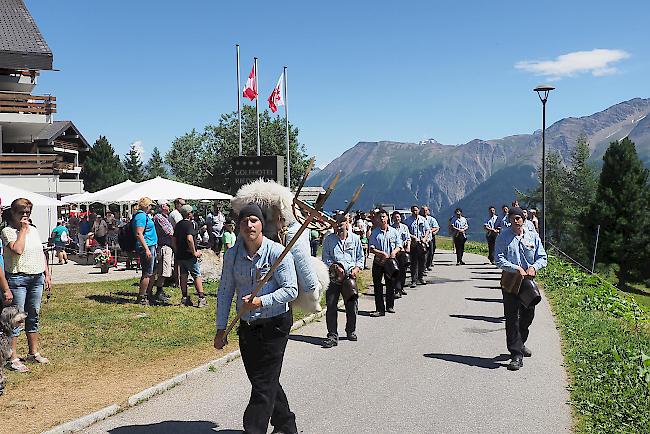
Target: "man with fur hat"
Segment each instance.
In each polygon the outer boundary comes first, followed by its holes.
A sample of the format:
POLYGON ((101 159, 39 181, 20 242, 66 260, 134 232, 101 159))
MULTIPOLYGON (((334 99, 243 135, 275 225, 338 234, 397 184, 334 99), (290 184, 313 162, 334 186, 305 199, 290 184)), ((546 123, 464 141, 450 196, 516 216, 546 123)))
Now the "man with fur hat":
POLYGON ((215 349, 222 349, 227 343, 226 329, 233 297, 236 293, 236 309, 243 312, 238 330, 241 355, 252 389, 249 402, 243 417, 243 426, 246 433, 258 434, 267 433, 269 421, 274 425, 274 432, 297 433, 295 414, 290 410, 287 398, 279 381, 284 354, 292 322, 289 302, 295 299, 298 292, 296 272, 291 252, 284 257, 270 279, 255 297, 251 296, 258 282, 267 273, 283 252, 283 246, 264 236, 263 231, 265 218, 258 204, 250 203, 239 210, 240 235, 235 245, 225 253, 222 275, 217 295, 216 335, 214 341, 215 349))
MULTIPOLYGON (((341 213, 336 216, 335 233, 328 234, 323 241, 322 256, 323 261, 330 270, 330 282, 326 294, 327 309, 326 313, 327 331, 327 338, 323 345, 326 349, 338 345, 338 337, 337 322, 338 310, 337 306, 339 298, 342 294, 344 284, 350 284, 349 279, 356 279, 357 275, 364 266, 364 253, 360 237, 350 231, 349 217, 345 214, 341 213)), ((346 314, 346 332, 348 340, 357 341, 356 328, 356 321, 358 309, 358 297, 348 294, 347 300, 344 294, 344 303, 346 314)))
MULTIPOLYGON (((524 213, 520 207, 512 207, 508 213, 510 228, 503 228, 497 239, 495 247, 496 265, 506 273, 514 274, 520 276, 519 281, 523 279, 533 279, 539 270, 547 265, 547 255, 537 232, 525 229, 524 224, 524 213)), ((504 285, 502 289, 507 343, 507 347, 511 355, 511 361, 508 366, 508 370, 519 370, 523 365, 523 357, 529 357, 533 354, 525 345, 534 316, 534 306, 525 307, 519 296, 519 285, 516 285, 516 291, 512 291, 504 285)))

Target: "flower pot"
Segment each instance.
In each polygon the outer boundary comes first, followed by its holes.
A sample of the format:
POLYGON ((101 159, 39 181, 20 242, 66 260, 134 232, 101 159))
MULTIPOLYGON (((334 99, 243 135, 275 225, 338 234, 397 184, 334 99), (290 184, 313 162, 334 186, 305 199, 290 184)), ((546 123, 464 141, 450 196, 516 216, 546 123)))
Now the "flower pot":
POLYGON ((109 269, 110 266, 109 266, 108 262, 103 262, 105 263, 100 263, 101 274, 102 273, 108 273, 109 269))

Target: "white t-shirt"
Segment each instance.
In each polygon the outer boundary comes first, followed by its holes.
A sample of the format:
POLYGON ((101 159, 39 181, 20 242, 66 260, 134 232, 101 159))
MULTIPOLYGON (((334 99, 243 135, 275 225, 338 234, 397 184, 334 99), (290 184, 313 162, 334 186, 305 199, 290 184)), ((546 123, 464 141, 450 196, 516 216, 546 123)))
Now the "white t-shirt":
POLYGON ((18 273, 31 274, 39 274, 45 272, 45 259, 39 234, 35 226, 30 226, 25 238, 25 248, 22 254, 18 255, 7 247, 9 243, 17 240, 19 230, 9 226, 3 229, 0 235, 4 249, 5 268, 5 272, 14 274, 18 273))
POLYGON ((175 229, 176 224, 180 222, 183 218, 180 213, 177 209, 175 209, 170 213, 168 218, 173 228, 174 227, 175 229))

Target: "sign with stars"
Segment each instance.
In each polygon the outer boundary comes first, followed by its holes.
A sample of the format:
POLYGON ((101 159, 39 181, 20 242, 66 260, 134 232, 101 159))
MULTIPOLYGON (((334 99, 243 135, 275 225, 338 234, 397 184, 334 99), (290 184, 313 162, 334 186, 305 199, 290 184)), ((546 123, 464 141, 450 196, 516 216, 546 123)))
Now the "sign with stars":
POLYGON ((284 156, 241 156, 232 158, 232 169, 231 188, 232 194, 236 194, 237 190, 242 186, 246 184, 261 178, 265 180, 272 180, 284 186, 284 156))

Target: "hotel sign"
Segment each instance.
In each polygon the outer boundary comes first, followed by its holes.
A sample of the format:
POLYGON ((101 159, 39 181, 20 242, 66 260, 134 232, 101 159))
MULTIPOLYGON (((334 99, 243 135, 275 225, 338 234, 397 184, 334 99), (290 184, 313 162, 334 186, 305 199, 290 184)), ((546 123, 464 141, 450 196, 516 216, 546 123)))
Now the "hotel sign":
POLYGON ((236 194, 237 190, 242 186, 246 184, 261 178, 265 180, 272 180, 282 185, 284 182, 284 156, 241 156, 232 158, 232 167, 231 188, 232 194, 236 194))

